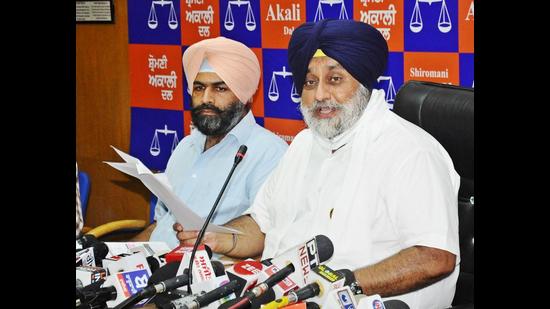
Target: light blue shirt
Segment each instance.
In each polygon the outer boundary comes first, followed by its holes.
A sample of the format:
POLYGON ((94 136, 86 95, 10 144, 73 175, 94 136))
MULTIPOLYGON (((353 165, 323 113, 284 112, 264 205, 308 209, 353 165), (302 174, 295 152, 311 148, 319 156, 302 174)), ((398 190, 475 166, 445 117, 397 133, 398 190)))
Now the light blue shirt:
MULTIPOLYGON (((212 218, 212 222, 219 225, 223 224, 241 215, 252 203, 260 187, 278 163, 288 146, 281 138, 257 124, 250 110, 245 117, 216 145, 203 152, 205 143, 207 137, 195 129, 179 143, 169 159, 165 172, 175 192, 183 202, 197 214, 203 218, 207 217, 233 165, 235 156, 240 146, 244 144, 248 147, 247 153, 235 170, 231 178, 212 218)), ((179 245, 173 229, 175 218, 160 200, 155 207, 155 220, 157 224, 150 237, 150 241, 165 241, 171 249, 179 245)))

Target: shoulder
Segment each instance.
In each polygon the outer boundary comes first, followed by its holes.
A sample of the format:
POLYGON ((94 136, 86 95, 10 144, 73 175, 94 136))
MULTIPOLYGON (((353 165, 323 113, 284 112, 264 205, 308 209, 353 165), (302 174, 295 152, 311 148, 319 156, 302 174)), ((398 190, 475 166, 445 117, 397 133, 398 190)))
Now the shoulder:
POLYGON ((437 153, 441 151, 442 147, 438 141, 430 134, 420 127, 399 116, 392 112, 390 112, 390 116, 387 118, 386 125, 384 129, 384 141, 397 149, 394 150, 402 151, 404 154, 417 151, 424 152, 433 152, 437 153))
POLYGON ((392 116, 388 117, 388 121, 384 131, 384 136, 381 149, 384 149, 388 159, 395 168, 401 167, 405 164, 412 164, 416 166, 421 163, 431 165, 435 164, 448 169, 453 170, 454 166, 452 160, 444 147, 429 133, 420 127, 393 113, 392 116))

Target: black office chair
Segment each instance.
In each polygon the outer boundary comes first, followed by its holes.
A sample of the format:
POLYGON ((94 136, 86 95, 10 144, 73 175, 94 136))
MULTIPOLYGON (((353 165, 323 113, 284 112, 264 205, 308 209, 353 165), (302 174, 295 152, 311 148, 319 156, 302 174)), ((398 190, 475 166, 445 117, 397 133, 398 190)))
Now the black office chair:
POLYGON ((474 153, 474 92, 472 88, 464 88, 450 85, 415 81, 409 81, 399 89, 394 104, 395 113, 422 128, 436 138, 449 154, 453 161, 455 169, 461 177, 458 202, 460 253, 461 257, 460 270, 456 288, 455 296, 452 303, 453 309, 459 309, 474 308, 474 153))

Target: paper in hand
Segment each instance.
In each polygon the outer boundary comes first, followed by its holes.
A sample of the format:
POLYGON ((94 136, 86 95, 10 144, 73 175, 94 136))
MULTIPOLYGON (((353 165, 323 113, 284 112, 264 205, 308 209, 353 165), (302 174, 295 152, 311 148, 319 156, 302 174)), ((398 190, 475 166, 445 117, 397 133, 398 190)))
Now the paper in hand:
MULTIPOLYGON (((125 153, 112 146, 111 146, 125 162, 103 162, 124 173, 137 178, 154 194, 164 203, 175 217, 177 222, 183 225, 186 230, 200 230, 204 224, 205 220, 192 211, 173 191, 168 179, 164 174, 153 174, 140 160, 125 153)), ((243 234, 239 231, 231 228, 224 227, 209 223, 206 232, 228 233, 243 234)))

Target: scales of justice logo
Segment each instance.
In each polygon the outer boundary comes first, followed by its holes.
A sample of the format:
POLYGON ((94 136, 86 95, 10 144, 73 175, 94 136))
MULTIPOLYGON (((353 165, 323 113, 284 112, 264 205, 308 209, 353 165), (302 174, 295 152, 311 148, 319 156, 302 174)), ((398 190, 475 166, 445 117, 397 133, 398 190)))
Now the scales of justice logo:
POLYGON ((232 31, 235 27, 235 21, 233 16, 232 7, 234 8, 236 6, 238 10, 243 4, 247 6, 247 10, 245 22, 246 29, 250 32, 256 30, 256 20, 255 20, 252 8, 250 1, 246 0, 235 0, 233 1, 228 1, 227 9, 224 20, 224 28, 228 31, 232 31))
POLYGON ((452 30, 452 25, 450 17, 445 0, 416 0, 415 4, 409 25, 409 29, 414 33, 418 33, 422 31, 424 24, 422 18, 421 11, 419 3, 427 3, 431 6, 432 3, 437 3, 442 2, 437 24, 439 31, 442 33, 447 33, 452 30))
POLYGON ((169 130, 166 124, 165 124, 163 129, 155 129, 155 131, 149 151, 151 155, 155 157, 159 155, 161 151, 158 134, 160 133, 165 135, 166 136, 170 135, 174 135, 172 144, 171 149, 171 153, 174 151, 179 142, 178 137, 177 131, 173 130, 169 130))
POLYGON ((392 77, 390 76, 381 76, 379 77, 378 77, 377 81, 382 88, 381 89, 385 91, 385 97, 386 103, 387 103, 390 110, 394 109, 393 108, 393 105, 395 100, 396 92, 392 77), (384 88, 382 86, 382 81, 383 83, 387 82, 388 87, 384 88))
POLYGON ((156 0, 151 2, 151 7, 148 18, 148 27, 151 29, 156 29, 158 26, 158 20, 155 7, 157 5, 162 8, 166 5, 170 5, 168 20, 168 25, 170 29, 175 30, 179 25, 174 7, 173 0, 156 0))
POLYGON ((347 11, 344 2, 344 0, 319 0, 318 3, 314 19, 314 23, 320 20, 325 19, 322 4, 327 4, 331 7, 335 4, 339 4, 340 6, 340 10, 338 19, 342 20, 343 19, 349 19, 347 11))
MULTIPOLYGON (((268 92, 268 96, 269 100, 273 102, 277 102, 280 96, 279 89, 277 81, 277 75, 285 79, 290 76, 292 76, 292 72, 286 71, 286 66, 282 66, 282 71, 273 71, 268 92)), ((290 98, 292 102, 296 103, 300 103, 302 97, 297 92, 294 82, 292 80, 292 85, 290 94, 290 98)))

